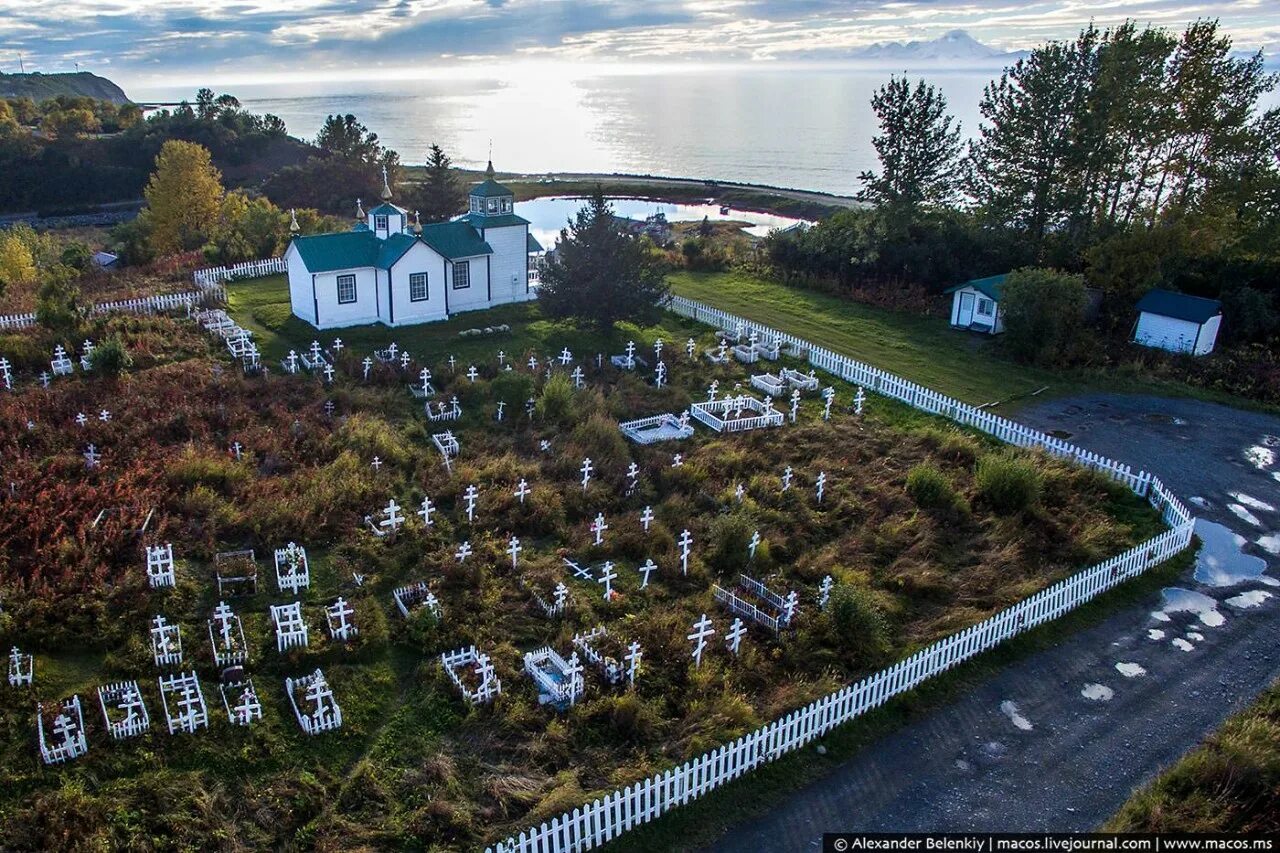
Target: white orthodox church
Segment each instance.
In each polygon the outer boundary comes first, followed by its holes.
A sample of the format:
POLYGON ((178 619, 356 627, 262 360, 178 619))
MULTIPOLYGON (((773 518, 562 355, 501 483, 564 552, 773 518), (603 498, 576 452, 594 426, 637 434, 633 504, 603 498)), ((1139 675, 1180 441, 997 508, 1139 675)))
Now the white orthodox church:
POLYGON ((357 201, 357 222, 352 231, 293 238, 285 254, 293 314, 322 330, 374 323, 396 326, 443 320, 458 313, 536 298, 530 283, 531 256, 537 257, 543 250, 529 232, 529 223, 514 212, 514 193, 495 181, 492 163, 488 164, 487 179, 469 191, 469 212, 453 221, 423 225, 410 223, 410 213, 392 203, 384 169, 383 202, 365 214, 357 201))

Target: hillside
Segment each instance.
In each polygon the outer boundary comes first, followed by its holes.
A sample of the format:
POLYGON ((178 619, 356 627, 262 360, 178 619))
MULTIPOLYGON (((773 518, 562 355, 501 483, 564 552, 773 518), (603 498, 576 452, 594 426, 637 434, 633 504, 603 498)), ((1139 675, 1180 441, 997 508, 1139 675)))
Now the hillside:
POLYGON ((119 104, 129 103, 129 99, 122 89, 110 80, 88 72, 45 74, 35 72, 24 74, 10 74, 0 73, 0 97, 7 98, 28 97, 37 102, 61 95, 86 96, 119 104))

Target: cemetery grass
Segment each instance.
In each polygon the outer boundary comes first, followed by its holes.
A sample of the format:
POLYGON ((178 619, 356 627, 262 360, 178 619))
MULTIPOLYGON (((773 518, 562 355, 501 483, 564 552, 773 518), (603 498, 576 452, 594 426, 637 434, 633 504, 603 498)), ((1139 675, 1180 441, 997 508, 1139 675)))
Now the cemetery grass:
POLYGON ((1191 397, 1243 408, 1272 408, 1254 401, 1210 389, 1115 368, 1100 371, 1081 369, 1054 371, 1017 363, 999 354, 999 339, 952 330, 945 318, 882 308, 784 284, 745 272, 699 272, 679 271, 668 276, 673 292, 823 345, 835 351, 975 405, 1000 404, 993 411, 1016 415, 1019 405, 1045 397, 1100 392, 1137 393, 1191 397))
MULTIPOLYGON (((1031 452, 1005 450, 992 440, 876 397, 860 419, 848 411, 853 389, 841 383, 831 423, 810 397, 796 423, 779 429, 645 447, 624 442, 617 420, 686 408, 714 378, 725 391, 748 376, 743 368, 687 361, 677 345, 688 325, 619 330, 649 354, 657 334, 668 340, 670 386, 655 390, 650 377, 587 366, 587 385, 558 410, 540 375, 499 371, 493 353, 503 347, 520 362, 563 347, 561 333, 606 343, 519 308, 507 337, 462 340, 447 329, 377 330, 342 352, 335 388, 306 375, 247 378, 189 321, 159 317, 99 319, 64 342, 118 335, 136 360, 120 380, 83 375, 0 397, 0 444, 15 491, 0 515, 0 640, 36 652, 35 691, 0 690, 0 814, 13 847, 173 846, 470 849, 717 746, 1156 533, 1160 519, 1143 501, 1105 478, 1031 452), (227 600, 243 619, 265 719, 247 730, 227 725, 203 631, 217 596, 212 564, 216 552, 248 547, 257 550, 259 593, 227 600), (573 634, 601 624, 644 647, 644 665, 635 692, 610 688, 590 669, 583 701, 564 715, 539 707, 519 653, 547 643, 567 656, 573 634), (156 612, 181 625, 188 664, 201 674, 211 727, 194 735, 166 735, 145 630, 156 612), (802 598, 798 627, 778 639, 753 626, 736 660, 722 646, 728 619, 711 599, 710 583, 733 584, 740 570, 802 598), (267 604, 293 600, 275 591, 269 552, 292 540, 307 546, 313 585, 303 596, 311 646, 280 655, 267 620, 267 604), (34 746, 33 704, 73 693, 81 695, 92 749, 67 767, 45 768, 34 746), (343 709, 343 728, 311 739, 300 733, 283 693, 283 679, 323 668, 343 709), (473 643, 492 655, 505 690, 493 706, 469 710, 441 673, 438 653, 473 643), (95 686, 136 677, 153 718, 151 734, 112 743, 101 726, 95 686), (979 491, 974 470, 979 459, 1008 454, 1035 470, 1040 494, 1019 509, 996 511, 979 491), (404 528, 392 542, 375 539, 361 520, 395 497, 409 516, 425 494, 439 507, 434 529, 404 528), (459 397, 462 421, 432 425, 404 387, 421 364, 432 368, 440 398, 459 397), (152 592, 143 577, 141 543, 173 542, 179 562, 177 589, 152 592), (393 587, 425 579, 440 598, 445 619, 401 618, 390 601, 393 587), (813 604, 827 574, 859 596, 859 631, 847 631, 813 604), (395 338, 422 358, 406 374, 381 365, 360 382, 362 350, 395 338), (319 608, 340 594, 353 604, 360 635, 349 645, 328 640, 319 608), (950 484, 950 500, 921 507, 906 491, 909 472, 930 465, 950 484), (565 572, 563 557, 618 564, 617 598, 565 572), (692 667, 684 635, 701 612, 712 616, 718 632, 700 669, 692 667), (568 616, 548 621, 531 601, 562 579, 571 592, 568 616), (450 476, 429 438, 448 425, 464 448, 450 476), (688 527, 696 543, 688 576, 679 574, 675 537, 688 527), (442 362, 456 348, 480 367, 475 384, 442 362), (460 492, 471 482, 481 487, 480 519, 468 525, 460 492), (594 547, 586 527, 598 511, 611 525, 604 547, 594 547), (662 569, 643 593, 634 567, 650 555, 662 569), (87 472, 79 453, 90 440, 104 451, 101 467, 87 472), (638 494, 625 496, 626 465, 634 459, 642 473, 638 494), (525 545, 516 572, 503 551, 512 533, 525 545), (585 455, 595 460, 596 477, 584 491, 577 472, 585 455), (113 417, 78 428, 74 415, 105 408, 113 417), (783 495, 778 478, 784 464, 794 465, 797 483, 783 495), (647 504, 658 518, 647 537, 635 517, 647 504), (812 493, 817 470, 831 478, 821 506, 812 493), (477 553, 461 566, 452 553, 465 538, 477 553), (746 541, 754 528, 762 532, 761 550, 749 561, 746 541), (533 487, 526 505, 511 494, 521 476, 533 487), (519 403, 532 395, 544 404, 531 420, 519 403), (497 400, 509 402, 507 421, 493 419, 497 400), (242 461, 227 452, 233 441, 244 445, 242 461)), ((31 359, 53 341, 35 330, 31 359)), ((709 330, 698 328, 699 349, 713 345, 709 330)))

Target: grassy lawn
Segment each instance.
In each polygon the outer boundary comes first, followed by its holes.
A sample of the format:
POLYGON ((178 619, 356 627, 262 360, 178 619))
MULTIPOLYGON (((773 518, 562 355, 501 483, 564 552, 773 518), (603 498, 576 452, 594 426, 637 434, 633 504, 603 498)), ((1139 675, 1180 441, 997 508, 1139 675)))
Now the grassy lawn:
POLYGON ((671 342, 704 333, 706 328, 670 314, 663 315, 660 326, 643 334, 640 329, 622 324, 608 337, 593 330, 543 318, 535 303, 516 304, 456 315, 448 321, 395 328, 374 324, 320 332, 291 313, 287 279, 282 275, 229 284, 227 288, 228 311, 236 321, 253 332, 266 364, 275 364, 292 349, 301 353, 317 338, 326 348, 336 337, 361 354, 385 347, 393 341, 420 361, 438 362, 452 355, 463 364, 492 360, 495 350, 503 349, 512 356, 532 350, 543 354, 558 354, 566 345, 577 358, 590 358, 594 353, 615 354, 621 351, 628 339, 651 339, 656 332, 671 342), (510 331, 467 337, 458 335, 464 330, 505 325, 511 326, 510 331))
POLYGON ((1120 370, 1103 372, 1052 371, 1016 363, 999 356, 995 340, 951 329, 945 320, 906 312, 896 312, 798 288, 738 272, 714 273, 677 272, 669 277, 674 292, 807 339, 962 400, 979 405, 1002 401, 1008 403, 999 409, 1007 413, 1033 398, 1027 396, 1044 388, 1039 397, 1103 391, 1142 393, 1170 396, 1190 396, 1240 407, 1259 408, 1261 404, 1177 382, 1158 380, 1120 370))

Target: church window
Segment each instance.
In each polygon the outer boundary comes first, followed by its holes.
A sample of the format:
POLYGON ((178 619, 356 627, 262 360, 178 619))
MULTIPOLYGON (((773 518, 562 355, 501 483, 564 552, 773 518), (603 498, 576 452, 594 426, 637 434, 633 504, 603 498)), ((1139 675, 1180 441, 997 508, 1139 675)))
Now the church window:
POLYGON ((428 299, 428 286, 426 273, 411 273, 409 277, 409 284, 410 298, 411 302, 424 301, 428 299))
POLYGON ((348 304, 357 302, 356 275, 347 274, 337 276, 337 295, 339 304, 348 304))
POLYGON ((496 213, 498 209, 498 203, 497 199, 492 199, 492 198, 488 200, 488 213, 496 213))
POLYGON ((453 264, 453 289, 465 289, 470 287, 469 268, 469 261, 460 261, 453 264))
POLYGON ((384 231, 388 229, 388 216, 384 214, 380 215, 375 215, 374 220, 374 226, 375 230, 384 231))

